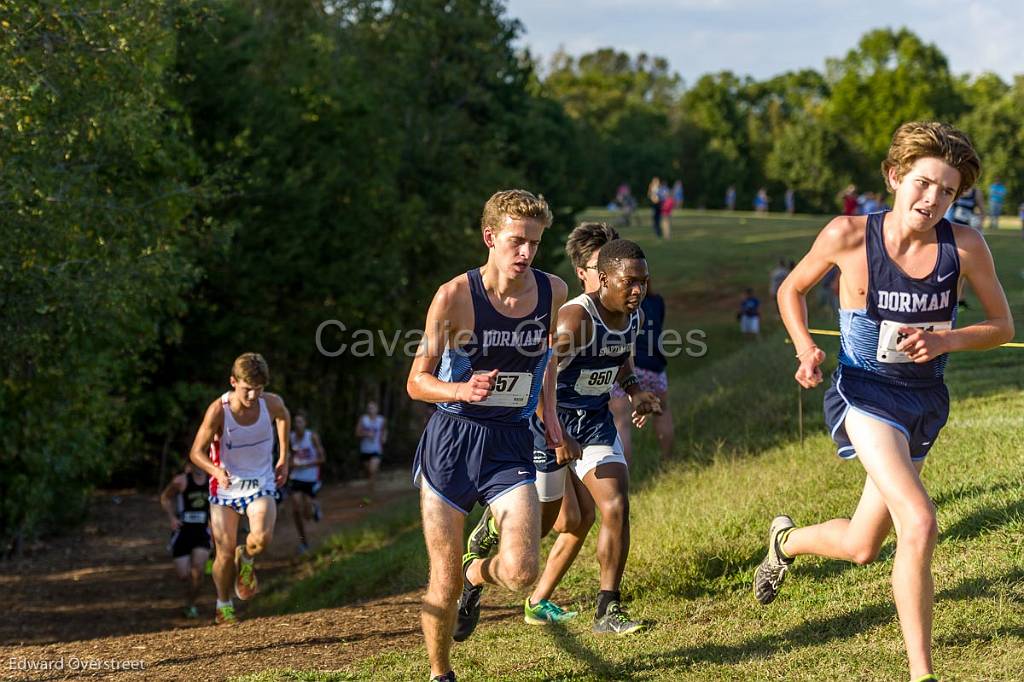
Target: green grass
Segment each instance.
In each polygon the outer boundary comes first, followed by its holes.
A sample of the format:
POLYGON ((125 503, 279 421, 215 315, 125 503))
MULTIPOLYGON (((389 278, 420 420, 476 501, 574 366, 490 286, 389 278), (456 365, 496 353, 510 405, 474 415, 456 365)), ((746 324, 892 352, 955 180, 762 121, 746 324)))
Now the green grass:
MULTIPOLYGON (((469 642, 454 647, 453 662, 462 679, 802 680, 821 679, 903 680, 908 674, 889 584, 893 546, 891 537, 877 563, 865 567, 808 558, 799 560, 777 602, 760 608, 751 596, 750 577, 764 550, 764 536, 770 516, 784 511, 803 524, 851 513, 865 478, 859 463, 838 461, 820 420, 822 388, 803 393, 805 440, 799 442, 793 354, 778 326, 769 323, 760 343, 739 338, 733 315, 744 285, 753 284, 764 298, 768 272, 777 256, 800 257, 824 218, 773 218, 686 212, 674 221, 673 242, 655 244, 640 227, 631 230, 647 251, 658 287, 670 302, 669 326, 707 330, 708 356, 674 358, 670 371, 679 460, 668 464, 655 463, 650 433, 638 439, 631 512, 633 541, 623 587, 633 614, 653 622, 649 633, 626 639, 595 639, 588 631, 598 573, 591 540, 563 584, 562 601, 585 614, 565 627, 482 626, 469 642)), ((941 533, 936 555, 935 662, 944 680, 1024 680, 1024 406, 1024 350, 955 355, 947 374, 953 400, 951 420, 931 453, 923 478, 938 506, 941 533)), ((423 584, 426 563, 411 507, 345 535, 318 556, 317 573, 271 599, 277 609, 308 609, 423 584)), ((243 679, 418 679, 426 675, 426 655, 421 647, 372 655, 332 674, 269 671, 243 679)), ((1019 321, 1024 319, 1024 257, 1016 231, 989 237, 1003 284, 1019 321)), ((499 589, 488 589, 483 603, 513 609, 518 600, 499 589)), ((835 340, 822 340, 834 362, 835 340)), ((963 319, 974 320, 980 315, 975 306, 963 319)), ((835 326, 819 316, 816 325, 835 326)))

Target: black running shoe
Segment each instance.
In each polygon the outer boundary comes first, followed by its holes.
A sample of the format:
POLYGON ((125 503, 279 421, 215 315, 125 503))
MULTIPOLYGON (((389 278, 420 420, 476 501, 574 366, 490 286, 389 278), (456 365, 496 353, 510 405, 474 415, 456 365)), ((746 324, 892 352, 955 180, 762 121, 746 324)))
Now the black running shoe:
POLYGON ((453 636, 454 641, 459 642, 465 641, 475 630, 480 616, 480 601, 483 585, 471 587, 465 585, 458 604, 457 618, 453 636))
POLYGON ((769 529, 768 540, 768 553, 755 572, 753 584, 756 599, 762 604, 768 604, 775 599, 784 581, 785 574, 793 563, 793 559, 783 559, 778 542, 779 537, 784 531, 796 527, 790 516, 781 515, 774 518, 769 529))
POLYGON ((456 677, 454 671, 450 671, 447 673, 442 675, 438 675, 431 678, 431 682, 456 682, 456 677))
POLYGON ((643 629, 643 623, 631 619, 618 601, 612 601, 608 605, 604 616, 595 619, 592 630, 595 634, 629 635, 643 629))

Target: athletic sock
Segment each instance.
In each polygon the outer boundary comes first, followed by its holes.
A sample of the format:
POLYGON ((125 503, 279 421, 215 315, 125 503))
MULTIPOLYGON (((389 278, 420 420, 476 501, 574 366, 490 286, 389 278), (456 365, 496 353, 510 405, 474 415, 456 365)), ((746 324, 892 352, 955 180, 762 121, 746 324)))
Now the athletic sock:
POLYGON ((776 552, 786 562, 792 562, 795 558, 790 556, 783 551, 783 547, 789 535, 796 528, 789 528, 778 535, 776 539, 776 552))
POLYGON ((616 602, 621 601, 620 591, 612 591, 600 590, 598 596, 596 617, 600 618, 605 615, 608 605, 612 602, 616 602))
POLYGON ((220 609, 224 607, 232 607, 233 605, 232 600, 230 599, 226 601, 222 601, 218 599, 216 602, 216 609, 220 609))

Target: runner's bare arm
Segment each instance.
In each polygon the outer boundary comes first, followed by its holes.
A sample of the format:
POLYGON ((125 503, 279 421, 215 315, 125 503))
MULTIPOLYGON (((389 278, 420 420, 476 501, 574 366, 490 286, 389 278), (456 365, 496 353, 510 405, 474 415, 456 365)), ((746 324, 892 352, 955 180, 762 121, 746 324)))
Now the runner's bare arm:
MULTIPOLYGON (((627 395, 633 408, 631 416, 632 423, 638 428, 643 428, 650 414, 662 414, 661 400, 652 392, 643 390, 635 383, 623 389, 627 395)), ((632 356, 624 362, 617 380, 621 386, 621 381, 634 374, 634 366, 632 356)))
POLYGON ((180 525, 180 521, 177 516, 173 501, 176 496, 185 490, 186 486, 186 481, 185 474, 180 474, 173 477, 165 488, 160 497, 160 505, 168 516, 171 524, 172 530, 176 530, 180 525))
POLYGON ((554 341, 552 345, 553 354, 556 360, 560 360, 576 352, 588 342, 593 331, 593 326, 589 321, 589 316, 581 305, 572 304, 563 308, 558 312, 554 341))
POLYGON ((471 305, 467 285, 460 287, 459 279, 466 279, 464 275, 441 286, 438 290, 428 310, 423 337, 413 361, 407 381, 407 392, 411 399, 432 403, 461 401, 473 403, 485 400, 493 390, 498 370, 493 370, 487 373, 473 375, 468 382, 443 382, 433 375, 447 344, 457 347, 459 332, 468 326, 461 324, 467 315, 463 309, 471 305))
MULTIPOLYGON (((552 345, 553 351, 553 362, 557 362, 561 359, 574 353, 589 340, 593 329, 589 316, 583 307, 579 305, 570 305, 562 308, 558 311, 555 337, 552 345)), ((582 455, 582 449, 578 442, 568 434, 562 433, 562 446, 556 448, 556 458, 559 463, 575 459, 579 459, 582 455)))
POLYGON ((810 249, 778 288, 777 299, 780 314, 795 349, 800 365, 795 376, 798 383, 805 388, 812 388, 821 382, 822 375, 819 365, 825 360, 825 355, 814 342, 808 330, 806 299, 807 294, 839 260, 844 251, 853 247, 857 240, 858 224, 846 215, 834 219, 821 231, 810 249))
POLYGON ((264 392, 263 396, 270 415, 274 420, 277 431, 279 447, 279 457, 275 469, 275 476, 278 487, 283 486, 288 477, 290 442, 289 436, 291 424, 291 417, 281 397, 277 394, 264 392))
MULTIPOLYGON (((556 448, 561 445, 563 438, 561 425, 557 417, 557 363, 553 353, 547 363, 542 384, 542 391, 538 407, 541 420, 545 427, 546 444, 550 448, 556 448)), ((562 279, 549 274, 552 296, 552 303, 549 321, 549 333, 548 342, 549 348, 554 348, 558 312, 567 299, 568 287, 562 279)))
POLYGON ((983 236, 974 229, 967 227, 954 227, 961 267, 961 276, 970 283, 986 314, 985 320, 960 328, 942 331, 928 332, 920 329, 904 328, 909 335, 898 348, 907 353, 916 363, 925 362, 945 353, 968 350, 984 350, 993 348, 1012 339, 1015 333, 1013 320, 1004 291, 996 274, 991 253, 983 236))
MULTIPOLYGON (((542 388, 535 414, 539 419, 546 424, 547 419, 544 417, 557 406, 557 362, 553 354, 548 359, 545 368, 542 383, 542 388)), ((549 348, 553 346, 554 340, 554 334, 550 332, 548 342, 549 348)))
POLYGON ((326 459, 326 455, 320 438, 318 434, 314 432, 311 435, 311 439, 317 454, 317 458, 314 464, 317 465, 325 463, 326 459))
POLYGON ((209 475, 216 478, 221 486, 226 487, 227 477, 223 469, 214 464, 209 455, 209 450, 214 438, 222 433, 224 420, 223 406, 219 398, 208 407, 194 440, 190 453, 190 461, 209 475))
MULTIPOLYGON (((635 373, 635 364, 633 360, 635 353, 635 342, 634 346, 631 350, 629 358, 624 362, 616 376, 615 382, 619 384, 631 375, 635 373)), ((638 325, 638 329, 642 330, 646 320, 645 312, 641 309, 637 310, 639 318, 638 325)))

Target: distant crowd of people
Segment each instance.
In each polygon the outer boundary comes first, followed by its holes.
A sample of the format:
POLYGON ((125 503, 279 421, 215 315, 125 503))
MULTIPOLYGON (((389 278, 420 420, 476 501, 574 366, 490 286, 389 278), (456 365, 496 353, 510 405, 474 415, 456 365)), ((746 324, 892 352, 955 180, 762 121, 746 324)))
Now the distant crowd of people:
MULTIPOLYGON (((654 176, 648 185, 647 196, 651 209, 651 226, 656 237, 666 239, 671 238, 671 217, 674 210, 683 207, 685 198, 683 181, 677 179, 671 185, 654 176)), ((634 214, 637 208, 637 202, 628 183, 623 182, 617 188, 614 199, 607 204, 607 209, 619 213, 617 227, 623 228, 632 226, 634 214)), ((755 212, 762 214, 769 212, 771 200, 766 187, 759 187, 752 201, 752 207, 755 212)), ((783 196, 783 203, 786 213, 791 214, 796 213, 796 191, 788 187, 783 196)), ((729 185, 723 198, 726 210, 736 210, 737 192, 735 185, 729 185)))
MULTIPOLYGON (((978 229, 984 229, 985 217, 989 216, 989 229, 997 229, 1006 206, 1007 187, 997 178, 989 185, 987 205, 982 187, 975 187, 956 200, 950 207, 945 216, 947 220, 969 225, 978 229)), ((651 207, 651 223, 654 234, 659 238, 669 239, 671 235, 671 218, 673 210, 684 207, 684 189, 682 181, 678 179, 670 185, 655 175, 648 184, 647 197, 651 207)), ((859 192, 857 186, 851 183, 835 196, 843 215, 866 215, 891 209, 880 192, 870 191, 859 192)), ((623 182, 618 186, 614 200, 607 205, 608 209, 619 213, 618 228, 631 227, 638 204, 628 183, 623 182)), ((759 214, 768 214, 772 199, 763 185, 757 190, 752 201, 752 209, 759 214)), ((729 211, 737 210, 737 191, 735 185, 729 185, 724 196, 724 208, 729 211)), ((796 213, 796 191, 788 187, 783 196, 784 211, 788 214, 796 213)), ((1024 239, 1024 200, 1018 204, 1017 211, 1024 239)))

